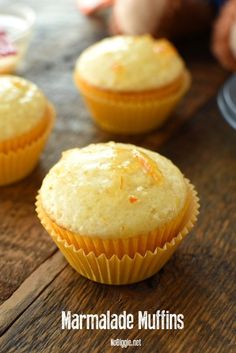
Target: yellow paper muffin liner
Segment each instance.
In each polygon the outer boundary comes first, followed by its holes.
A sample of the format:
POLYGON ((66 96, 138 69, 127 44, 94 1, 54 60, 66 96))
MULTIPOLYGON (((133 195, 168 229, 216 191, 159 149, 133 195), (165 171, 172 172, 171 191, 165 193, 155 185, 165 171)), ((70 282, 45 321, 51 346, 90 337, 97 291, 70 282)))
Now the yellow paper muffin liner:
POLYGON ((47 224, 47 229, 52 231, 66 241, 68 245, 73 245, 77 249, 83 249, 86 255, 92 251, 97 256, 104 253, 109 259, 114 253, 120 258, 126 254, 132 257, 137 253, 144 255, 148 249, 153 252, 157 247, 163 247, 166 242, 170 242, 179 232, 187 222, 191 215, 192 209, 195 204, 194 201, 197 197, 196 192, 194 188, 186 178, 186 182, 188 186, 188 191, 185 205, 182 210, 176 218, 161 227, 146 234, 139 234, 135 237, 113 239, 115 238, 103 239, 98 237, 84 236, 66 229, 60 226, 47 215, 42 206, 40 200, 40 195, 38 196, 37 209, 40 210, 40 220, 42 217, 47 224))
POLYGON ((45 114, 44 116, 34 128, 27 132, 17 137, 5 140, 6 141, 0 141, 0 153, 7 153, 10 151, 15 151, 25 146, 40 137, 46 129, 48 124, 48 113, 49 115, 48 109, 49 111, 48 105, 46 108, 45 114))
MULTIPOLYGON (((40 154, 43 149, 54 122, 55 116, 55 111, 53 106, 48 103, 45 119, 43 119, 44 128, 39 135, 34 132, 32 133, 32 137, 38 136, 30 142, 23 146, 17 148, 18 144, 17 138, 11 145, 11 149, 7 152, 0 152, 0 186, 10 184, 19 180, 23 178, 29 174, 34 168, 38 161, 40 154)), ((41 124, 38 128, 42 129, 41 124)), ((22 139, 19 144, 21 145, 22 139)))
POLYGON ((86 82, 86 85, 75 73, 75 80, 76 84, 80 90, 91 114, 96 123, 105 130, 113 133, 132 134, 136 134, 146 132, 161 126, 166 120, 177 104, 190 87, 191 78, 189 72, 185 70, 178 89, 174 92, 170 90, 164 91, 160 96, 160 89, 149 92, 136 92, 131 95, 112 92, 106 92, 90 86, 86 82))
POLYGON ((98 256, 92 251, 87 254, 83 249, 76 249, 74 245, 69 243, 64 239, 52 228, 47 216, 41 206, 39 197, 37 200, 36 205, 36 209, 39 218, 42 224, 50 235, 69 263, 75 270, 83 276, 91 280, 101 283, 118 285, 134 283, 145 279, 153 275, 161 269, 169 259, 192 228, 197 220, 199 205, 199 200, 193 187, 191 187, 192 191, 192 197, 189 209, 181 229, 169 243, 168 241, 161 247, 156 247, 153 252, 149 250, 143 255, 137 252, 132 257, 126 254, 119 258, 115 252, 109 259, 104 253, 103 253, 98 256))
POLYGON ((17 63, 11 63, 0 67, 0 75, 11 74, 15 72, 16 67, 17 63))

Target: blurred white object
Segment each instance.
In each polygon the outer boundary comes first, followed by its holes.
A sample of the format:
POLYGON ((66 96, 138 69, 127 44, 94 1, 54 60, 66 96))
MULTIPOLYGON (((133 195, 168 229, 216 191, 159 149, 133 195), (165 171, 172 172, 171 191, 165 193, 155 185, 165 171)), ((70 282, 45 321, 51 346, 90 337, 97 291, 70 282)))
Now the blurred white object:
POLYGON ((33 10, 25 5, 18 5, 12 5, 1 7, 0 5, 0 25, 2 45, 6 44, 6 50, 3 48, 0 54, 0 74, 12 73, 20 62, 28 46, 32 31, 33 26, 35 22, 35 14, 33 10))
POLYGON ((223 116, 228 123, 235 129, 236 129, 236 75, 233 75, 224 85, 220 91, 217 98, 218 105, 223 116))

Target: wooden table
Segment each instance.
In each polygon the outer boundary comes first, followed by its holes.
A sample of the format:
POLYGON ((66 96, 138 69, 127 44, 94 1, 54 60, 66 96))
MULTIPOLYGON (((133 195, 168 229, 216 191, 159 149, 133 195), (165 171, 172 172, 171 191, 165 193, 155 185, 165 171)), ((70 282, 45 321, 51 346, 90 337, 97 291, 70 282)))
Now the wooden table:
POLYGON ((110 339, 142 339, 142 347, 138 349, 133 347, 127 348, 126 352, 191 353, 232 353, 236 351, 233 332, 235 296, 235 243, 236 157, 235 132, 225 122, 218 111, 215 98, 217 92, 227 75, 209 54, 207 41, 195 41, 191 44, 180 46, 180 51, 185 57, 193 77, 193 84, 189 94, 163 129, 143 136, 131 137, 113 136, 102 131, 93 124, 72 82, 72 71, 76 58, 82 49, 106 35, 105 26, 99 18, 88 21, 77 12, 72 0, 51 1, 45 0, 38 2, 27 0, 28 4, 36 10, 38 19, 32 45, 20 74, 38 84, 55 105, 58 113, 56 125, 40 163, 32 174, 20 183, 0 189, 0 235, 1 239, 0 262, 1 269, 0 278, 0 329, 1 333, 0 348, 1 353, 20 352, 66 353, 71 352, 121 352, 121 348, 110 347, 110 339), (173 257, 160 272, 151 278, 138 284, 118 287, 96 284, 78 275, 66 262, 37 219, 34 204, 36 194, 47 171, 58 159, 63 150, 76 146, 84 146, 91 142, 100 142, 110 140, 130 142, 158 151, 173 160, 197 187, 201 200, 201 212, 197 225, 173 257), (157 309, 184 314, 186 327, 181 331, 146 330, 108 331, 91 330, 73 331, 61 331, 61 310, 82 311, 86 313, 102 313, 109 310, 113 313, 119 313, 125 310, 135 315, 139 309, 154 313, 157 309))

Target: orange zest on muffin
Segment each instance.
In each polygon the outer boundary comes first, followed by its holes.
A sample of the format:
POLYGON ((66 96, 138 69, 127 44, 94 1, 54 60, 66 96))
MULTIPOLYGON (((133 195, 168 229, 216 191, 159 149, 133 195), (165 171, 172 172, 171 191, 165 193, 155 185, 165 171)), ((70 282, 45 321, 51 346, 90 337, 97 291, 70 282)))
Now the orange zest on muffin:
POLYGON ((198 211, 198 199, 193 187, 177 168, 167 159, 157 153, 132 145, 111 142, 91 145, 81 149, 77 148, 64 152, 62 158, 47 174, 40 189, 37 201, 37 212, 41 222, 68 260, 76 270, 89 278, 106 283, 118 284, 135 282, 147 277, 159 270, 170 257, 180 243, 190 230, 195 222, 198 211), (153 263, 149 263, 150 268, 145 271, 132 275, 134 262, 138 261, 140 266, 145 263, 147 267, 151 258, 153 263), (123 271, 128 271, 130 277, 127 281, 123 271), (136 159, 137 154, 141 155, 143 159, 136 159), (153 177, 158 169, 157 177, 153 177))
POLYGON ((21 179, 30 173, 36 164, 40 154, 46 142, 48 136, 53 124, 55 114, 53 106, 49 102, 37 86, 30 82, 18 77, 4 75, 0 77, 0 167, 1 171, 0 176, 0 185, 6 185, 21 179))
POLYGON ((117 133, 132 134, 145 132, 162 125, 190 86, 190 75, 181 57, 171 43, 164 39, 157 40, 147 36, 118 36, 105 39, 86 49, 77 60, 74 76, 76 84, 83 96, 92 116, 99 125, 106 130, 117 133))

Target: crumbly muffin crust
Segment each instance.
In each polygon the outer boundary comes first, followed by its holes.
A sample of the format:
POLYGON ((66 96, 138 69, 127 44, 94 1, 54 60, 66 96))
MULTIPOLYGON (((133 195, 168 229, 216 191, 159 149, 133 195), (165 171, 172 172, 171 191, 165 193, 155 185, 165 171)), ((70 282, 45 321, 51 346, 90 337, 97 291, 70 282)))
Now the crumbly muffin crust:
POLYGON ((60 226, 84 236, 99 237, 105 239, 133 237, 147 233, 171 222, 181 213, 187 198, 187 187, 184 177, 177 167, 169 160, 157 153, 132 145, 111 142, 109 143, 93 144, 81 149, 77 148, 64 152, 62 158, 49 172, 43 182, 40 192, 41 203, 47 215, 60 226))

